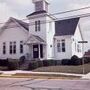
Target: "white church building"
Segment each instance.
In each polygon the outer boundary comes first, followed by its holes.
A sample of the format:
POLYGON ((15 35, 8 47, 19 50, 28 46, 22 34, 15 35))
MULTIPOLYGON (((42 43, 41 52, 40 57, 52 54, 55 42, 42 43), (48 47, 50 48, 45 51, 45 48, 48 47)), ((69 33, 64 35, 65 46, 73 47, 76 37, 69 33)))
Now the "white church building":
POLYGON ((48 10, 48 6, 49 4, 48 0, 33 0, 33 2, 35 6, 35 11, 27 16, 29 23, 26 23, 20 20, 18 20, 14 18, 9 18, 9 19, 0 30, 0 58, 7 58, 18 59, 22 56, 26 56, 31 60, 38 59, 43 60, 52 59, 56 60, 69 59, 74 55, 78 56, 79 57, 83 57, 82 44, 77 42, 84 40, 83 39, 82 32, 81 33, 79 22, 80 18, 74 18, 62 20, 56 20, 53 16, 49 14, 48 10))

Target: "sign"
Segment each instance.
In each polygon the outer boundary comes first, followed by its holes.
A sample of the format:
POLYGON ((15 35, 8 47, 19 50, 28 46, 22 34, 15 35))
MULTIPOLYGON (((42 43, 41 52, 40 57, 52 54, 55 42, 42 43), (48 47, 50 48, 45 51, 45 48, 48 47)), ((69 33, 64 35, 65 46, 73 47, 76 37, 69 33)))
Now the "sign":
POLYGON ((88 43, 88 41, 78 41, 78 43, 88 43))

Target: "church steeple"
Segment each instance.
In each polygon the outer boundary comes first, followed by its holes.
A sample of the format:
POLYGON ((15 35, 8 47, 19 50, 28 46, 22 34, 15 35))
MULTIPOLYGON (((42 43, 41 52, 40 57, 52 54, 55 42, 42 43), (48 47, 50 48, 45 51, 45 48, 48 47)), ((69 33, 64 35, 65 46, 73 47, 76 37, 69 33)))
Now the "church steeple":
POLYGON ((32 1, 35 5, 35 12, 40 11, 44 11, 48 12, 48 7, 49 3, 48 0, 32 0, 32 1))

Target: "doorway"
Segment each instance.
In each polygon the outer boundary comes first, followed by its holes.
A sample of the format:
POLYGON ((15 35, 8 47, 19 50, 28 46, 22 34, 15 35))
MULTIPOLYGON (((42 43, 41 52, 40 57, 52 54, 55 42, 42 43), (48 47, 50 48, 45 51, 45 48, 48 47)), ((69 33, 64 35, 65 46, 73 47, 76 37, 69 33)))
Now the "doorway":
POLYGON ((39 58, 43 58, 43 45, 41 43, 40 45, 36 44, 38 45, 33 45, 33 57, 34 59, 39 58))

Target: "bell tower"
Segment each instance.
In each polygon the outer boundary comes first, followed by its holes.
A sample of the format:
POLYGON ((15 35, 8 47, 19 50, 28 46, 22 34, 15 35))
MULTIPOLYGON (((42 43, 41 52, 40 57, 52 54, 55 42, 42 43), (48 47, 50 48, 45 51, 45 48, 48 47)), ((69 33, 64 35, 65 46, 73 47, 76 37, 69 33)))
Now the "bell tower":
POLYGON ((48 7, 49 3, 48 0, 32 0, 32 1, 35 5, 35 12, 41 11, 45 11, 48 12, 48 7))

